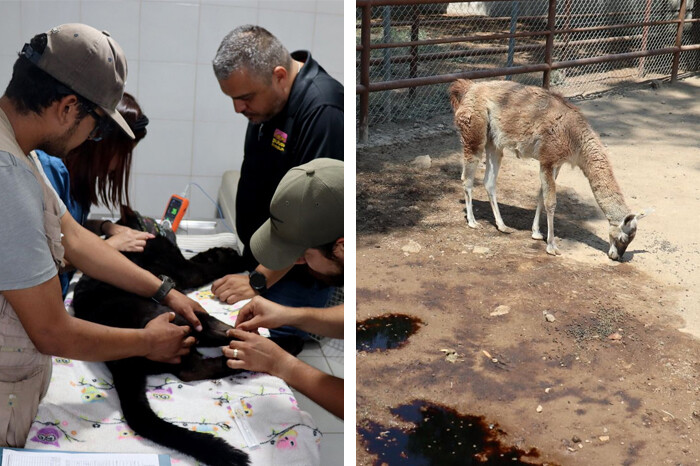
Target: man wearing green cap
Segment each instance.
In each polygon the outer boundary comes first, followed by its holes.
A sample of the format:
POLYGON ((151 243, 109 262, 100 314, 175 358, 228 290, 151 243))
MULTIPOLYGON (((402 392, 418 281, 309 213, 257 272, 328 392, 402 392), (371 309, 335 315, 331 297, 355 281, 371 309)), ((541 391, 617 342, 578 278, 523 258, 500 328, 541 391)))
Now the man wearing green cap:
POLYGON ((57 274, 65 258, 88 275, 145 297, 153 297, 187 318, 196 328, 200 325, 193 310, 203 310, 198 304, 175 290, 168 290, 164 281, 137 266, 76 223, 28 154, 36 148, 60 156, 88 140, 96 140, 113 125, 133 139, 133 133, 116 109, 123 92, 127 73, 126 60, 120 47, 108 34, 82 24, 65 24, 38 35, 25 45, 14 65, 12 78, 0 102, 0 274, 0 446, 23 447, 40 400, 48 388, 51 372, 51 355, 90 361, 103 361, 139 356, 163 362, 178 362, 194 342, 194 337, 188 337, 189 327, 170 324, 174 313, 167 313, 151 321, 145 329, 119 329, 99 325, 71 317, 64 308, 57 274))
MULTIPOLYGON (((290 170, 281 181, 270 203, 270 217, 251 237, 251 249, 256 259, 266 267, 275 270, 283 269, 293 264, 306 264, 314 272, 324 276, 342 279, 344 260, 343 162, 331 159, 320 158, 290 170)), ((267 372, 283 379, 289 384, 337 416, 343 418, 343 380, 320 371, 288 354, 273 342, 255 333, 259 327, 272 328, 291 325, 306 331, 334 338, 343 338, 343 305, 327 308, 294 308, 279 305, 257 295, 239 313, 234 329, 228 335, 238 339, 223 350, 230 368, 267 372)))

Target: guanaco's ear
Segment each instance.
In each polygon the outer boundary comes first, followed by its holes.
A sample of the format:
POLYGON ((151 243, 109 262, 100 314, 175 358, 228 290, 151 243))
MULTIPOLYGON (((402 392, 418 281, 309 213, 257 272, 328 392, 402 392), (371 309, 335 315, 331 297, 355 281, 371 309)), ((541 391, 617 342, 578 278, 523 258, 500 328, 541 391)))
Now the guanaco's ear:
POLYGON ((648 208, 636 215, 637 220, 641 219, 654 212, 654 209, 652 208, 648 208))
POLYGON ((629 236, 633 236, 636 231, 637 227, 637 221, 638 215, 634 214, 629 214, 624 219, 620 228, 624 234, 629 236))

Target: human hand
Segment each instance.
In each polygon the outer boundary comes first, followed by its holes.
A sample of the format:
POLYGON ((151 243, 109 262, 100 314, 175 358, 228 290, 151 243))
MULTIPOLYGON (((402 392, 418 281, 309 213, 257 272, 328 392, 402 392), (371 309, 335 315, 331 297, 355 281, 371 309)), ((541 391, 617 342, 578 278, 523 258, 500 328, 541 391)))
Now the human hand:
POLYGON ((189 353, 191 347, 195 342, 195 337, 186 337, 190 330, 189 326, 178 326, 170 323, 175 317, 175 313, 169 312, 161 315, 149 321, 144 330, 148 333, 146 338, 150 345, 150 351, 143 356, 154 361, 175 364, 181 362, 181 356, 189 353))
POLYGON ((119 251, 130 252, 143 252, 147 240, 151 239, 155 237, 153 234, 146 232, 138 231, 118 225, 114 225, 121 228, 118 233, 115 234, 106 239, 107 244, 108 244, 119 251))
POLYGON ((258 327, 271 328, 277 328, 286 325, 290 325, 289 317, 291 317, 292 310, 286 307, 268 300, 260 296, 256 296, 239 311, 234 327, 246 331, 257 331, 258 327))
POLYGON ((257 295, 250 285, 248 276, 243 274, 230 274, 214 281, 211 288, 212 293, 220 300, 229 304, 233 304, 239 301, 253 297, 257 295))
POLYGON ((230 342, 229 346, 222 348, 223 354, 228 358, 227 362, 227 366, 232 369, 239 369, 260 372, 265 372, 271 375, 278 376, 282 373, 284 368, 294 356, 287 352, 271 340, 256 333, 248 332, 237 329, 232 329, 227 332, 228 336, 238 339, 230 342))
POLYGON ((195 313, 197 311, 208 313, 198 302, 191 299, 175 289, 172 289, 166 296, 162 303, 169 307, 178 314, 184 317, 194 328, 197 332, 201 332, 203 328, 195 313))

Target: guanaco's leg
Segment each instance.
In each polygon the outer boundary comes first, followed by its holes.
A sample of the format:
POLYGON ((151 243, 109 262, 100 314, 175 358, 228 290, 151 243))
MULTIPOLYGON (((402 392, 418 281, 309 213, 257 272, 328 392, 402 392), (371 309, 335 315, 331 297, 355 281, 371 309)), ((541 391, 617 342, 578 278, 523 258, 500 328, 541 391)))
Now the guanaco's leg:
POLYGON ((480 157, 469 153, 465 150, 463 161, 463 169, 461 178, 463 183, 463 187, 465 195, 465 201, 467 214, 468 226, 472 228, 479 228, 480 226, 476 221, 473 212, 473 207, 472 205, 474 180, 480 157))
POLYGON ((540 170, 541 186, 544 209, 547 215, 547 224, 548 228, 547 235, 547 253, 553 255, 559 255, 560 253, 555 243, 554 230, 554 214, 556 206, 556 189, 554 169, 550 166, 546 167, 541 165, 540 170))
POLYGON ((498 230, 504 233, 510 233, 514 231, 513 229, 506 226, 503 221, 498 206, 496 192, 496 185, 498 174, 503 156, 503 151, 497 149, 490 144, 486 148, 487 157, 486 158, 486 169, 484 181, 485 188, 487 192, 498 230))
MULTIPOLYGON (((542 240, 544 237, 540 230, 540 216, 544 203, 543 199, 542 186, 540 185, 537 196, 538 200, 534 219, 532 227, 532 238, 538 240, 542 240)), ((553 170, 555 181, 558 175, 560 167, 555 167, 553 170)))

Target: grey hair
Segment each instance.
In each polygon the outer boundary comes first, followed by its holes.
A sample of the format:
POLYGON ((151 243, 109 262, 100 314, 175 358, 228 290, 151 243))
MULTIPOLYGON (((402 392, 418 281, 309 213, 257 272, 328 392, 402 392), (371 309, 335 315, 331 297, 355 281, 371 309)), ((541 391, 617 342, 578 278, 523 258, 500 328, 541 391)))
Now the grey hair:
POLYGON ((226 35, 220 44, 213 62, 214 72, 218 80, 226 80, 235 70, 246 69, 253 75, 269 83, 272 78, 272 73, 275 67, 282 66, 289 70, 292 63, 292 59, 288 51, 278 39, 264 28, 254 25, 244 25, 238 27, 226 35))

